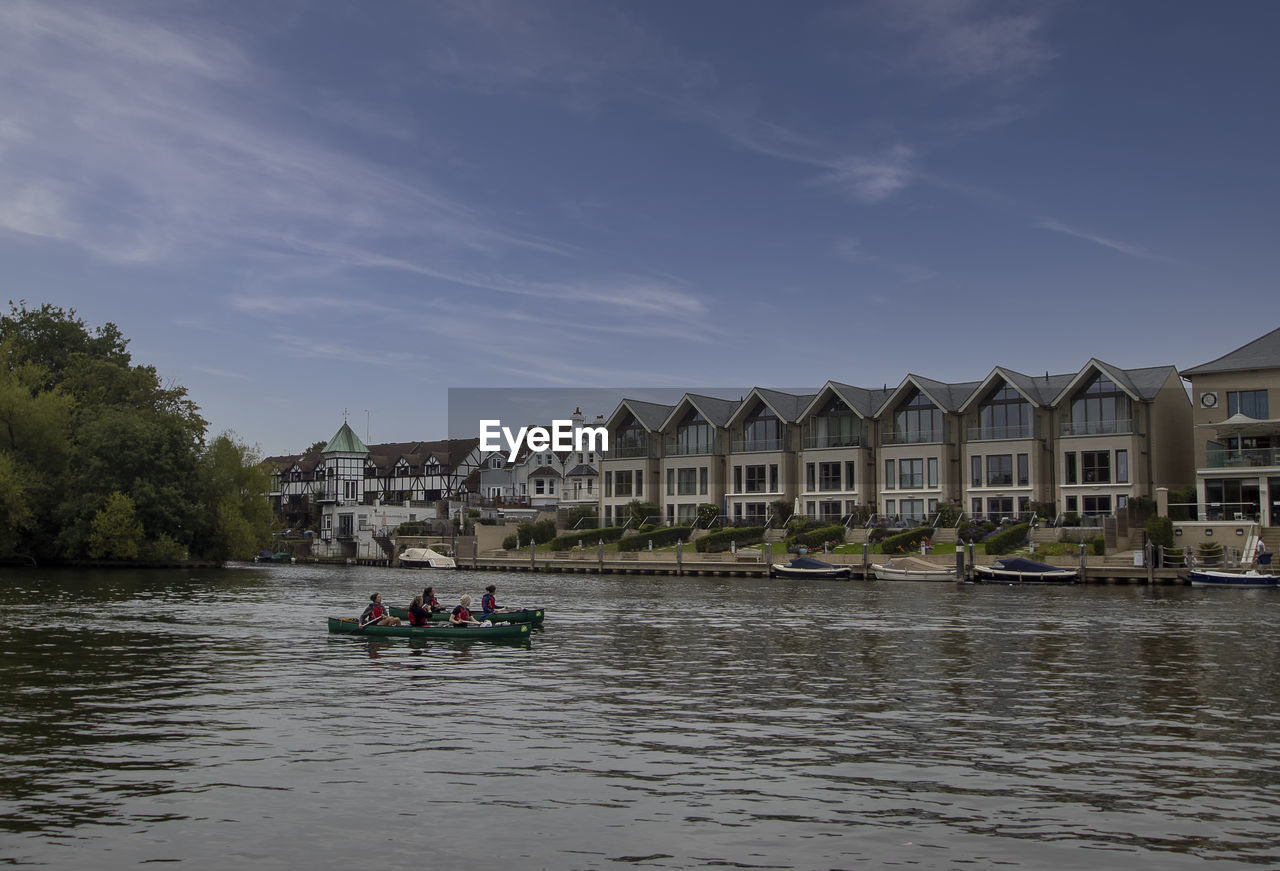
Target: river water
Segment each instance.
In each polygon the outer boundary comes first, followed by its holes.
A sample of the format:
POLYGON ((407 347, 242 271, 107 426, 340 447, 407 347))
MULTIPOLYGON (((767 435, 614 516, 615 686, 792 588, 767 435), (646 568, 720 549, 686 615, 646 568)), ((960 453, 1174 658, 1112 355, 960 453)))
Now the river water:
POLYGON ((1162 869, 1280 865, 1280 679, 1276 672, 1280 601, 1276 591, 1091 586, 1036 588, 904 583, 477 573, 286 565, 185 572, 2 571, 0 587, 0 861, 12 865, 120 869, 157 861, 192 868, 386 865, 452 868, 911 868, 1162 869), (547 624, 524 644, 381 642, 327 634, 324 617, 357 614, 375 589, 394 605, 403 602, 432 581, 446 603, 497 583, 500 603, 547 606, 547 624))

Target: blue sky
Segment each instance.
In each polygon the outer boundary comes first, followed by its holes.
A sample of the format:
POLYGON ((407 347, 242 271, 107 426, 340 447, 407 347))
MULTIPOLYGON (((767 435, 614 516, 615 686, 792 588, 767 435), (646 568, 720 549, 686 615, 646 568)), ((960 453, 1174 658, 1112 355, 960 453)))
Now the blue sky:
POLYGON ((705 385, 818 386, 829 378, 870 387, 899 383, 908 372, 947 381, 980 380, 997 364, 1030 373, 1077 371, 1092 355, 1121 366, 1196 365, 1225 353, 1277 326, 1278 127, 1280 5, 1272 3, 712 2, 205 3, 168 0, 84 4, 6 0, 0 9, 0 282, 5 298, 75 308, 89 323, 117 322, 137 359, 187 387, 212 424, 272 454, 297 451, 337 430, 344 407, 374 442, 444 437, 447 387, 705 385))

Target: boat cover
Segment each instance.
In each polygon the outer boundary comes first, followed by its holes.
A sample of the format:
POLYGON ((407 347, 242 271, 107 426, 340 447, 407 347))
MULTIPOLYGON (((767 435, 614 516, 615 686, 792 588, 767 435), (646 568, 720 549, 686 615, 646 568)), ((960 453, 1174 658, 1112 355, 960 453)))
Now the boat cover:
POLYGON ((787 564, 787 568, 806 569, 836 569, 837 567, 815 559, 804 557, 798 557, 793 559, 787 564))
POLYGON ((947 572, 955 571, 947 566, 933 563, 918 557, 906 556, 908 557, 893 557, 882 567, 890 569, 905 571, 924 571, 947 572))
POLYGON ((1065 571, 1070 571, 1061 567, 1048 565, 1024 558, 1009 558, 995 561, 994 568, 1002 570, 1026 574, 1065 571))

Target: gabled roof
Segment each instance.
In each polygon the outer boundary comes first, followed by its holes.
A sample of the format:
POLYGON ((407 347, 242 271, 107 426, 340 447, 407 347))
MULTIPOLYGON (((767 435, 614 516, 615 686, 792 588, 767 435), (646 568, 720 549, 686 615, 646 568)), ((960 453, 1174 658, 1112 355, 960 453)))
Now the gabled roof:
POLYGON ((322 453, 326 454, 335 453, 369 453, 369 449, 358 437, 350 427, 346 421, 324 447, 322 453))
POLYGON ((591 465, 581 464, 576 466, 570 471, 566 473, 565 477, 574 477, 579 476, 583 477, 592 476, 596 476, 598 473, 591 465))
POLYGON ((698 394, 686 393, 664 420, 661 429, 665 430, 674 423, 678 416, 682 416, 686 405, 694 407, 711 425, 720 428, 727 426, 728 422, 740 405, 742 400, 728 400, 698 394))
POLYGON ((981 382, 969 382, 950 384, 929 379, 913 374, 908 374, 900 385, 888 394, 876 411, 878 417, 890 408, 913 387, 921 392, 945 413, 957 413, 964 402, 981 382))
POLYGON ((816 392, 808 392, 801 394, 795 394, 764 388, 754 387, 738 404, 727 423, 734 424, 741 420, 754 405, 757 399, 765 403, 783 423, 793 423, 799 419, 804 409, 815 397, 816 392))
POLYGON ((549 466, 541 466, 530 472, 528 476, 529 478, 540 477, 552 477, 559 478, 562 476, 549 466))
POLYGON ((1189 376, 1249 370, 1280 368, 1280 327, 1216 359, 1182 371, 1183 375, 1189 376))
POLYGON ((1051 405, 1054 399, 1074 375, 1057 375, 1051 376, 1047 373, 1042 377, 1035 377, 998 366, 983 380, 979 383, 959 407, 958 411, 963 412, 967 411, 977 403, 993 389, 998 382, 1008 383, 1032 405, 1043 407, 1051 405))
POLYGON ((661 428, 668 415, 673 411, 674 406, 624 398, 616 409, 609 417, 605 425, 612 430, 621 420, 621 413, 628 412, 634 416, 638 422, 650 432, 656 432, 661 428))
POLYGON ((1140 401, 1150 401, 1155 399, 1170 377, 1177 377, 1176 367, 1166 366, 1126 370, 1092 358, 1058 392, 1051 404, 1056 405, 1065 400, 1080 387, 1091 373, 1098 372, 1106 376, 1133 399, 1140 401))

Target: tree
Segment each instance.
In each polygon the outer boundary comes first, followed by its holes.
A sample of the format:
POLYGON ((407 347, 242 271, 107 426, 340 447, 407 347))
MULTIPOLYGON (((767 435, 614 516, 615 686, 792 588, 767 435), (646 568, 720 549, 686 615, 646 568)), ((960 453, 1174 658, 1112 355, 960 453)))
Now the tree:
POLYGON ((202 555, 219 560, 251 558, 271 538, 272 518, 268 494, 270 487, 270 470, 262 463, 257 451, 238 441, 231 432, 217 436, 202 454, 200 461, 200 477, 201 499, 204 509, 200 514, 209 526, 203 536, 202 555))
POLYGON ((102 509, 96 512, 90 524, 88 539, 88 553, 90 557, 123 560, 137 559, 143 536, 143 526, 136 519, 134 503, 126 494, 113 492, 102 509))

